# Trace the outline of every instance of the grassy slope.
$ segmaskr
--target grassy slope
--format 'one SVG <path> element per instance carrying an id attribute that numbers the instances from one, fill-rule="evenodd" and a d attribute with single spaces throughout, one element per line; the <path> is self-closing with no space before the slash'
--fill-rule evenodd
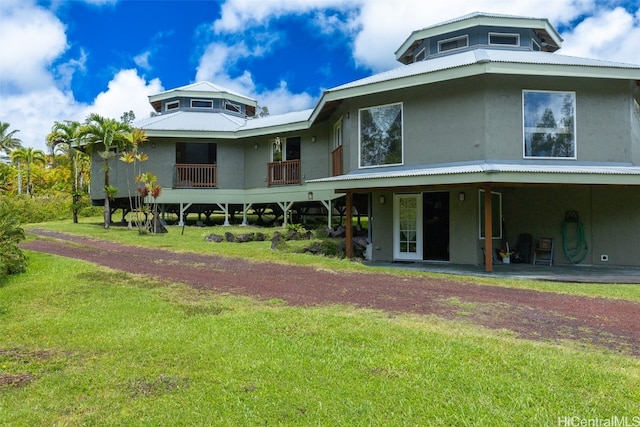
<path id="1" fill-rule="evenodd" d="M 291 308 L 278 301 L 259 302 L 244 298 L 199 293 L 180 285 L 161 286 L 149 280 L 43 254 L 31 253 L 29 273 L 13 277 L 0 287 L 0 376 L 30 373 L 37 379 L 23 387 L 0 387 L 0 419 L 4 425 L 387 425 L 557 425 L 558 417 L 606 418 L 638 415 L 640 410 L 640 360 L 568 345 L 553 345 L 516 339 L 508 333 L 494 332 L 432 317 L 396 316 L 345 307 Z"/>

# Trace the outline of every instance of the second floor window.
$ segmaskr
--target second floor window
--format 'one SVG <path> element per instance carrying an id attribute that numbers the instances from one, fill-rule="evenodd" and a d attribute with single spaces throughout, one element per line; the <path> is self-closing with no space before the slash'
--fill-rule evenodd
<path id="1" fill-rule="evenodd" d="M 523 149 L 525 158 L 567 158 L 576 159 L 575 122 L 575 92 L 539 91 L 525 91 L 523 93 L 523 133 L 524 145 Z"/>
<path id="2" fill-rule="evenodd" d="M 209 109 L 213 108 L 213 101 L 209 100 L 191 100 L 191 107 L 194 108 L 209 108 Z"/>
<path id="3" fill-rule="evenodd" d="M 402 112 L 402 103 L 392 104 L 361 109 L 359 113 L 359 164 L 360 168 L 403 164 L 403 135 Z"/>
<path id="4" fill-rule="evenodd" d="M 301 137 L 293 137 L 285 138 L 277 137 L 271 141 L 271 161 L 275 162 L 293 160 L 300 160 L 300 145 Z"/>

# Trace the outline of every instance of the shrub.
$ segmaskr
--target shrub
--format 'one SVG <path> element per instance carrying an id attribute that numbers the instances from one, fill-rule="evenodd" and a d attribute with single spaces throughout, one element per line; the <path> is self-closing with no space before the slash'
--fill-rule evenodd
<path id="1" fill-rule="evenodd" d="M 18 243 L 25 238 L 24 230 L 20 226 L 16 213 L 9 205 L 4 198 L 0 198 L 0 282 L 8 275 L 23 272 L 26 268 L 26 258 L 24 254 L 18 247 Z"/>

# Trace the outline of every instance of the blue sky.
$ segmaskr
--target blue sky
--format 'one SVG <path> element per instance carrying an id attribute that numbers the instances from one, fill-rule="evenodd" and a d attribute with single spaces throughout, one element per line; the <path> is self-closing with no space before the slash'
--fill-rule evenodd
<path id="1" fill-rule="evenodd" d="M 564 39 L 560 54 L 640 64 L 640 0 L 492 0 L 429 2 L 422 0 L 112 0 L 0 0 L 0 120 L 11 124 L 10 130 L 18 129 L 23 145 L 45 149 L 44 138 L 56 120 L 83 120 L 91 112 L 118 118 L 124 111 L 133 110 L 138 118 L 147 117 L 151 110 L 147 96 L 203 79 L 253 97 L 275 114 L 313 107 L 325 89 L 396 67 L 394 52 L 413 30 L 476 11 L 548 18 Z"/>

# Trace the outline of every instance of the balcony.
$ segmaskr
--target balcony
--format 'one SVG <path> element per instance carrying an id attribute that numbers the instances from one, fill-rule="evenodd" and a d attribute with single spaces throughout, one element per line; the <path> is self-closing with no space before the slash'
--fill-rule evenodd
<path id="1" fill-rule="evenodd" d="M 175 179 L 174 188 L 213 188 L 217 187 L 217 166 L 214 164 L 176 164 L 175 169 Z"/>
<path id="2" fill-rule="evenodd" d="M 268 163 L 268 186 L 301 184 L 301 176 L 300 169 L 301 171 L 300 160 L 290 160 L 288 161 L 272 162 Z"/>

